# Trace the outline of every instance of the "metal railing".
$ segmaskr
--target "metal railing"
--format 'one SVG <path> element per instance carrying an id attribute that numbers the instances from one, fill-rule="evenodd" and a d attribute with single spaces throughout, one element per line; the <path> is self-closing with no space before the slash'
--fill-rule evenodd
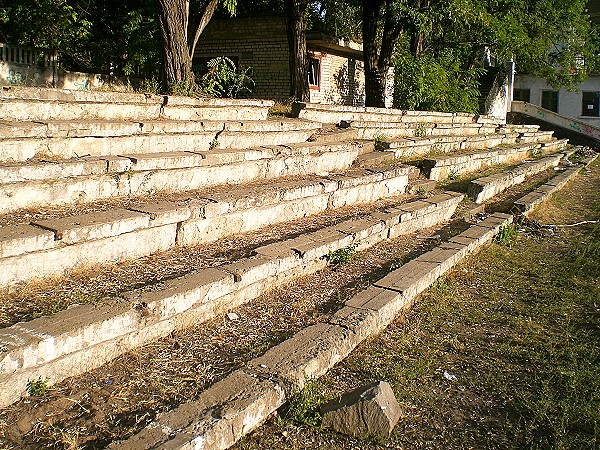
<path id="1" fill-rule="evenodd" d="M 8 44 L 0 43 L 0 62 L 5 62 L 23 65 L 38 65 L 50 68 L 54 66 L 57 58 L 56 54 L 49 51 L 29 47 L 17 46 Z"/>

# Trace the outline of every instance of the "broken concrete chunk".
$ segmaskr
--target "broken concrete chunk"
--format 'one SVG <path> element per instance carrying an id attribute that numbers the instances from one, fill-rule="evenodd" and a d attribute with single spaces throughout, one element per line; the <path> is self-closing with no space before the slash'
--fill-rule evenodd
<path id="1" fill-rule="evenodd" d="M 381 381 L 345 394 L 337 401 L 331 402 L 324 406 L 323 425 L 338 432 L 352 436 L 372 436 L 382 438 L 387 438 L 400 418 L 401 409 L 388 382 Z"/>

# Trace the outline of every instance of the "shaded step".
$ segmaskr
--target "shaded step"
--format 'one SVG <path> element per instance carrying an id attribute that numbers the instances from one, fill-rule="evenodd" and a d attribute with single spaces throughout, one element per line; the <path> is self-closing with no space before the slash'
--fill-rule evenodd
<path id="1" fill-rule="evenodd" d="M 431 180 L 444 180 L 448 178 L 456 178 L 465 173 L 473 172 L 492 165 L 506 163 L 513 161 L 523 160 L 531 156 L 532 152 L 540 149 L 540 144 L 522 144 L 518 145 L 498 148 L 479 152 L 425 159 L 423 162 L 423 171 Z"/>
<path id="2" fill-rule="evenodd" d="M 502 192 L 510 187 L 521 183 L 531 176 L 543 171 L 549 168 L 557 166 L 563 157 L 563 155 L 555 155 L 524 163 L 511 170 L 476 179 L 470 182 L 467 193 L 475 203 L 482 203 Z"/>
<path id="3" fill-rule="evenodd" d="M 224 450 L 258 426 L 271 414 L 303 388 L 308 380 L 315 380 L 349 355 L 360 342 L 381 332 L 402 312 L 411 307 L 416 297 L 466 256 L 488 243 L 501 228 L 512 221 L 512 216 L 497 213 L 447 242 L 409 262 L 350 299 L 327 321 L 307 327 L 248 363 L 243 369 L 238 370 L 205 391 L 198 398 L 161 415 L 145 429 L 127 440 L 112 443 L 109 448 L 115 450 L 127 449 L 180 448 L 198 442 L 198 436 L 202 436 L 202 443 L 208 448 Z"/>
<path id="4" fill-rule="evenodd" d="M 263 179 L 334 172 L 349 168 L 360 154 L 373 151 L 373 143 L 351 141 L 332 144 L 323 144 L 319 142 L 294 143 L 281 146 L 271 146 L 246 149 L 225 149 L 217 148 L 207 152 L 173 152 L 71 159 L 64 161 L 0 165 L 0 203 L 0 213 L 6 213 L 22 208 L 88 202 L 120 196 L 143 195 L 159 192 L 187 191 L 217 185 L 249 182 Z"/>
<path id="5" fill-rule="evenodd" d="M 365 203 L 404 193 L 410 174 L 415 173 L 416 167 L 403 166 L 376 171 L 358 169 L 328 176 L 296 181 L 280 181 L 258 187 L 233 187 L 225 193 L 208 195 L 180 201 L 152 203 L 135 207 L 139 214 L 124 210 L 101 212 L 46 221 L 32 224 L 55 233 L 54 242 L 38 238 L 39 248 L 26 247 L 17 255 L 14 232 L 6 233 L 0 227 L 0 243 L 13 249 L 10 256 L 0 259 L 0 284 L 4 285 L 64 272 L 83 265 L 130 259 L 169 249 L 176 245 L 187 245 L 211 242 L 229 235 L 258 229 L 269 224 L 287 221 L 316 214 L 330 208 Z M 133 226 L 128 223 L 132 215 L 136 218 Z"/>
<path id="6" fill-rule="evenodd" d="M 463 196 L 455 193 L 447 193 L 401 205 L 293 238 L 256 248 L 254 256 L 223 265 L 217 268 L 208 268 L 164 283 L 159 290 L 144 290 L 131 292 L 119 302 L 108 305 L 77 305 L 53 316 L 40 318 L 0 330 L 0 341 L 3 345 L 0 361 L 0 405 L 7 405 L 16 400 L 24 392 L 28 380 L 48 377 L 51 384 L 65 378 L 95 368 L 129 349 L 168 334 L 176 329 L 202 322 L 252 300 L 266 290 L 299 276 L 320 270 L 326 263 L 324 257 L 333 251 L 351 246 L 358 249 L 365 249 L 383 240 L 404 234 L 448 220 Z"/>

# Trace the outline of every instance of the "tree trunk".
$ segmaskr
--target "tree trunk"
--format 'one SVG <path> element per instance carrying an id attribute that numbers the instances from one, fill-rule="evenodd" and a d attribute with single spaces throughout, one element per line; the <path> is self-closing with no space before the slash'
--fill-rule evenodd
<path id="1" fill-rule="evenodd" d="M 194 35 L 193 41 L 191 42 L 189 54 L 190 54 L 190 58 L 194 59 L 193 58 L 198 40 L 200 36 L 216 11 L 220 0 L 208 0 L 205 4 Z"/>
<path id="2" fill-rule="evenodd" d="M 164 70 L 167 84 L 170 86 L 177 83 L 185 86 L 189 88 L 194 85 L 194 78 L 192 70 L 191 58 L 189 52 L 187 41 L 187 27 L 189 16 L 188 8 L 190 4 L 185 0 L 156 0 L 159 11 L 159 22 L 163 42 Z"/>
<path id="3" fill-rule="evenodd" d="M 384 0 L 363 0 L 363 51 L 365 67 L 365 106 L 385 107 L 387 79 L 395 45 L 401 30 L 400 22 L 393 7 L 393 0 L 385 0 L 384 23 L 380 47 L 378 43 L 378 26 Z"/>
<path id="4" fill-rule="evenodd" d="M 384 107 L 385 77 L 383 80 L 378 66 L 379 56 L 377 41 L 377 32 L 380 13 L 382 4 L 382 0 L 363 0 L 363 50 L 365 70 L 365 106 Z"/>
<path id="5" fill-rule="evenodd" d="M 308 0 L 285 0 L 285 14 L 289 53 L 290 81 L 290 94 L 293 99 L 305 102 L 310 100 L 308 81 L 308 61 L 306 45 L 306 9 L 308 4 Z"/>

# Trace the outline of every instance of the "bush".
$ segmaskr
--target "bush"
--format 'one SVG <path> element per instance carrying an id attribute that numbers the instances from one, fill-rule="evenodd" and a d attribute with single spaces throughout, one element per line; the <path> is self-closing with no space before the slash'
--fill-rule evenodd
<path id="1" fill-rule="evenodd" d="M 248 67 L 243 69 L 237 70 L 235 64 L 230 58 L 224 57 L 217 57 L 208 62 L 209 71 L 198 80 L 198 85 L 201 91 L 207 95 L 216 97 L 237 98 L 251 92 L 254 87 L 254 82 L 250 76 L 252 72 L 252 68 Z"/>
<path id="2" fill-rule="evenodd" d="M 416 59 L 412 54 L 404 54 L 398 57 L 395 62 L 395 83 L 394 106 L 401 109 L 414 110 L 427 110 L 449 112 L 455 112 L 460 111 L 472 113 L 477 113 L 478 109 L 479 85 L 478 81 L 483 69 L 478 68 L 464 69 L 460 67 L 460 59 L 450 50 L 445 50 L 435 57 L 428 55 L 423 55 L 420 59 Z"/>

